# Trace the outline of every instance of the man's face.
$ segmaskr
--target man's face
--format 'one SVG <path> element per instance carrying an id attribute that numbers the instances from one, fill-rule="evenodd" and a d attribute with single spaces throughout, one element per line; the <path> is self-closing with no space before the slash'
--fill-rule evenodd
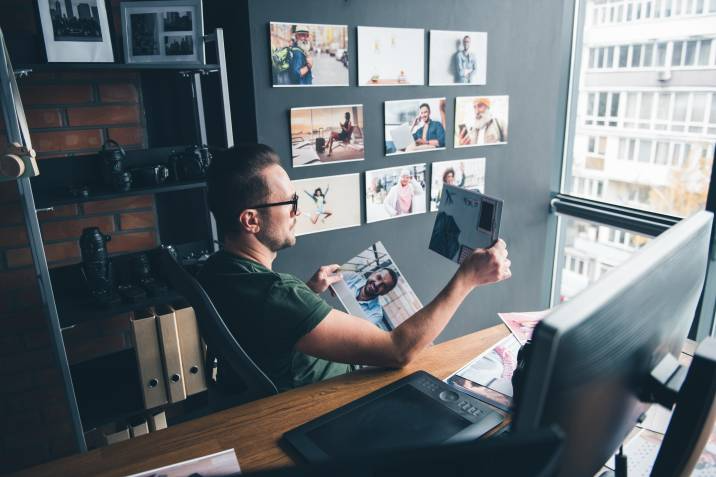
<path id="1" fill-rule="evenodd" d="M 411 177 L 411 176 L 406 174 L 401 176 L 400 181 L 401 186 L 405 187 L 406 186 L 409 184 Z"/>
<path id="2" fill-rule="evenodd" d="M 260 209 L 261 229 L 257 234 L 257 239 L 274 252 L 293 246 L 296 242 L 295 233 L 295 227 L 300 210 L 294 216 L 291 204 Z M 279 165 L 271 165 L 263 170 L 264 178 L 271 192 L 265 203 L 281 202 L 291 200 L 295 190 L 285 170 Z"/>
<path id="3" fill-rule="evenodd" d="M 296 38 L 297 46 L 306 52 L 307 52 L 311 49 L 310 36 L 307 32 L 298 32 L 295 34 Z"/>
<path id="4" fill-rule="evenodd" d="M 463 39 L 463 42 L 464 50 L 467 51 L 469 50 L 471 43 L 471 39 L 468 37 L 467 37 Z"/>
<path id="5" fill-rule="evenodd" d="M 366 296 L 370 298 L 374 298 L 378 296 L 384 295 L 390 291 L 394 286 L 395 284 L 391 275 L 385 268 L 372 273 L 367 279 L 363 289 Z"/>
<path id="6" fill-rule="evenodd" d="M 430 109 L 424 106 L 420 109 L 420 119 L 425 123 L 429 122 L 430 116 Z"/>
<path id="7" fill-rule="evenodd" d="M 488 108 L 486 104 L 481 102 L 474 104 L 474 108 L 477 116 L 478 116 L 484 115 Z"/>

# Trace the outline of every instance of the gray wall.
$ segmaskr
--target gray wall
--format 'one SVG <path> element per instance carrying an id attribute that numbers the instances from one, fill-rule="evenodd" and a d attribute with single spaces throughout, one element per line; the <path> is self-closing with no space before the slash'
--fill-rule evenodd
<path id="1" fill-rule="evenodd" d="M 379 168 L 425 162 L 435 161 L 486 156 L 486 191 L 505 200 L 501 234 L 508 244 L 513 274 L 509 281 L 476 290 L 469 296 L 438 341 L 449 339 L 498 323 L 497 312 L 539 309 L 548 305 L 555 222 L 549 214 L 550 191 L 557 189 L 566 103 L 572 6 L 567 0 L 553 1 L 457 0 L 430 1 L 424 0 L 249 0 L 248 17 L 251 45 L 253 85 L 258 141 L 275 147 L 292 179 L 358 172 Z M 426 32 L 425 68 L 427 81 L 428 29 L 488 31 L 487 86 L 449 87 L 408 86 L 402 87 L 357 87 L 356 29 L 357 25 L 424 28 Z M 320 264 L 344 262 L 379 239 L 383 242 L 424 304 L 429 302 L 447 282 L 458 266 L 426 249 L 436 213 L 429 213 L 300 237 L 294 248 L 280 252 L 274 268 L 306 279 Z M 349 25 L 350 87 L 271 88 L 268 21 L 344 24 Z M 290 162 L 289 108 L 354 103 L 364 104 L 366 161 L 293 169 Z M 447 150 L 387 158 L 384 153 L 383 122 L 383 101 L 445 96 L 447 100 Z M 452 146 L 455 96 L 509 94 L 510 98 L 509 144 L 456 150 Z"/>

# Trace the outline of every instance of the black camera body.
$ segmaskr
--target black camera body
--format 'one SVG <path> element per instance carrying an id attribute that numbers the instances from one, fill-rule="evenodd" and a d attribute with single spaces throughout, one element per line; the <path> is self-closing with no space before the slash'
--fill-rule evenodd
<path id="1" fill-rule="evenodd" d="M 187 147 L 183 152 L 176 152 L 171 155 L 169 159 L 169 165 L 175 180 L 194 180 L 203 179 L 206 175 L 212 157 L 207 146 L 199 146 L 195 145 Z"/>
<path id="2" fill-rule="evenodd" d="M 165 165 L 159 164 L 154 165 L 144 166 L 130 169 L 129 171 L 132 177 L 132 181 L 135 185 L 150 186 L 160 185 L 167 181 L 170 175 L 169 169 Z"/>

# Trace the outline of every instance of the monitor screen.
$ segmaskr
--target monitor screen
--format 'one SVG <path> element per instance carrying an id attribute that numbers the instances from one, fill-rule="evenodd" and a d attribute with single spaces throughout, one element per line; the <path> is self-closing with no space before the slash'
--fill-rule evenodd
<path id="1" fill-rule="evenodd" d="M 493 203 L 483 200 L 481 203 L 481 208 L 478 228 L 487 231 L 492 231 L 492 227 L 495 207 Z"/>
<path id="2" fill-rule="evenodd" d="M 652 370 L 668 353 L 678 357 L 695 315 L 705 277 L 713 215 L 708 212 L 700 212 L 670 228 L 574 298 L 558 306 L 535 328 L 523 375 L 515 388 L 516 411 L 514 427 L 517 432 L 529 432 L 547 425 L 558 425 L 567 436 L 560 475 L 594 475 L 625 438 L 647 406 L 642 400 L 645 383 Z"/>
<path id="3" fill-rule="evenodd" d="M 404 386 L 373 401 L 368 405 L 361 406 L 308 432 L 307 436 L 329 456 L 342 456 L 349 455 L 359 448 L 363 451 L 375 451 L 396 448 L 396 443 L 400 443 L 400 447 L 420 447 L 430 445 L 447 440 L 472 423 L 410 385 Z M 375 429 L 382 429 L 379 433 Z"/>

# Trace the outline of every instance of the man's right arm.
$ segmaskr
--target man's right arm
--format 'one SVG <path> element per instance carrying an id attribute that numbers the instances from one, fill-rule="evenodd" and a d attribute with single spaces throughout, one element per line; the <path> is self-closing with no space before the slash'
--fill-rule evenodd
<path id="1" fill-rule="evenodd" d="M 334 309 L 310 332 L 302 337 L 296 344 L 297 350 L 310 355 L 339 362 L 389 367 L 402 367 L 410 362 L 441 333 L 467 295 L 476 287 L 505 280 L 511 276 L 510 265 L 505 244 L 501 239 L 497 244 L 489 249 L 481 249 L 476 251 L 464 262 L 444 289 L 426 306 L 413 315 L 391 332 L 381 330 L 365 320 Z"/>

